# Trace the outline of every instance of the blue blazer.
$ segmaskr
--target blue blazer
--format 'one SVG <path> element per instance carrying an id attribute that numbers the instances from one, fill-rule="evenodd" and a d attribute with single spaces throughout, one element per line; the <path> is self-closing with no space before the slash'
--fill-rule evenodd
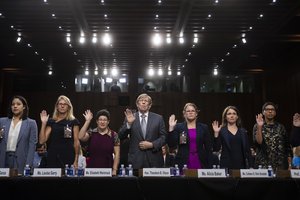
<path id="1" fill-rule="evenodd" d="M 149 112 L 148 118 L 145 139 L 143 136 L 140 122 L 140 118 L 138 112 L 135 115 L 136 118 L 129 130 L 127 127 L 127 123 L 126 119 L 119 131 L 119 138 L 122 139 L 129 137 L 130 138 L 129 145 L 128 159 L 128 163 L 131 163 L 134 169 L 140 169 L 144 167 L 143 164 L 144 160 L 146 159 L 151 167 L 163 167 L 163 157 L 161 149 L 165 143 L 166 137 L 166 133 L 165 124 L 162 116 L 153 112 Z M 140 150 L 139 145 L 140 141 L 146 141 L 152 142 L 153 146 L 153 149 L 144 150 Z"/>
<path id="2" fill-rule="evenodd" d="M 15 155 L 16 156 L 16 160 L 18 171 L 19 174 L 23 174 L 23 171 L 26 164 L 29 164 L 31 167 L 33 163 L 34 154 L 36 147 L 38 132 L 36 121 L 32 119 L 28 118 L 24 120 L 23 120 L 21 125 L 20 132 L 18 138 Z M 2 118 L 0 118 L 0 129 L 4 128 L 4 136 L 0 141 L 0 167 L 4 169 L 5 165 L 6 152 L 8 135 L 12 120 L 6 117 Z"/>
<path id="3" fill-rule="evenodd" d="M 207 125 L 199 122 L 197 122 L 196 125 L 196 145 L 199 158 L 201 164 L 203 168 L 211 168 L 212 166 L 213 158 L 212 151 L 213 145 L 212 136 L 209 131 Z M 174 164 L 178 164 L 181 169 L 185 163 L 186 165 L 189 157 L 189 137 L 187 137 L 187 143 L 185 144 L 181 144 L 179 143 L 180 139 L 180 133 L 184 132 L 188 134 L 188 130 L 186 121 L 181 123 L 177 123 L 173 131 L 169 133 L 167 138 L 167 142 L 170 148 L 178 148 Z"/>

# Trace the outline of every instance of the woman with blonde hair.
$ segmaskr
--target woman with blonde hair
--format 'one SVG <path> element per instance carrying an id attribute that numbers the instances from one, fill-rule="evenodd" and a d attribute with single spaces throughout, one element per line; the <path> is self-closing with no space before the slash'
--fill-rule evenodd
<path id="1" fill-rule="evenodd" d="M 74 165 L 76 169 L 78 165 L 79 145 L 80 145 L 78 137 L 79 129 L 79 122 L 73 114 L 73 107 L 71 102 L 69 98 L 61 94 L 58 98 L 54 107 L 52 118 L 49 118 L 49 114 L 44 110 L 40 113 L 41 123 L 41 128 L 39 138 L 39 143 L 43 143 L 47 142 L 47 150 L 48 152 L 47 157 L 47 167 L 56 168 L 64 168 L 66 164 L 70 165 Z"/>

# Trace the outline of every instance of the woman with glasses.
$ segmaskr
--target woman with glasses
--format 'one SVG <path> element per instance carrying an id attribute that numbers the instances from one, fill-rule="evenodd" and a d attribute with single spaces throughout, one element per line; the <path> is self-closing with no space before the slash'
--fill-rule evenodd
<path id="1" fill-rule="evenodd" d="M 289 141 L 289 138 L 285 128 L 282 124 L 276 121 L 275 119 L 277 112 L 277 105 L 272 102 L 266 102 L 262 107 L 262 113 L 256 115 L 256 123 L 253 128 L 253 136 L 254 144 L 256 148 L 256 152 L 255 165 L 257 168 L 260 164 L 263 168 L 267 168 L 270 164 L 274 170 L 279 169 L 286 169 L 290 168 L 291 163 L 291 159 L 292 153 Z"/>
<path id="2" fill-rule="evenodd" d="M 69 98 L 61 94 L 58 98 L 55 104 L 53 113 L 52 118 L 49 118 L 49 115 L 45 109 L 40 114 L 41 122 L 41 126 L 39 138 L 39 143 L 42 144 L 47 143 L 47 148 L 46 167 L 51 168 L 64 168 L 66 164 L 68 165 L 72 165 L 76 168 L 78 167 L 79 145 L 78 132 L 79 134 L 79 122 L 73 114 L 73 107 L 71 102 Z"/>
<path id="3" fill-rule="evenodd" d="M 120 141 L 117 133 L 109 128 L 110 114 L 108 110 L 104 109 L 98 111 L 96 115 L 96 121 L 97 127 L 93 129 L 89 130 L 90 123 L 93 117 L 93 113 L 89 110 L 86 110 L 84 114 L 83 114 L 85 118 L 85 122 L 79 133 L 79 137 L 80 141 L 84 142 L 88 142 L 87 153 L 88 151 L 88 157 L 87 168 L 112 168 L 112 175 L 117 175 L 117 172 L 120 159 Z"/>
<path id="4" fill-rule="evenodd" d="M 197 107 L 194 103 L 186 103 L 183 109 L 183 113 L 184 121 L 178 124 L 174 114 L 169 117 L 169 132 L 167 138 L 167 142 L 170 148 L 177 148 L 177 155 L 176 153 L 174 164 L 178 164 L 181 169 L 185 163 L 188 169 L 192 169 L 211 168 L 212 164 L 212 138 L 207 125 L 197 121 L 199 111 Z"/>

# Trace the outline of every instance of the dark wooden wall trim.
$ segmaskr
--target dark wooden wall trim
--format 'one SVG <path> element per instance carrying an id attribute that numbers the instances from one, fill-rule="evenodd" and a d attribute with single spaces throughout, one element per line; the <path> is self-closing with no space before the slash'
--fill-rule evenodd
<path id="1" fill-rule="evenodd" d="M 198 93 L 194 92 L 188 93 L 181 93 L 173 92 L 149 93 L 153 100 L 153 105 L 151 110 L 160 114 L 164 117 L 166 124 L 168 123 L 168 118 L 171 114 L 175 114 L 180 122 L 182 119 L 182 109 L 185 103 L 190 102 L 194 102 L 200 108 L 199 120 L 210 126 L 213 120 L 221 120 L 221 115 L 224 108 L 229 105 L 234 105 L 239 108 L 244 126 L 248 130 L 250 135 L 252 132 L 252 128 L 255 122 L 255 115 L 261 112 L 261 106 L 266 101 L 273 101 L 279 105 L 277 120 L 285 125 L 289 132 L 292 122 L 292 115 L 296 112 L 300 112 L 300 72 L 292 74 L 284 75 L 280 73 L 260 75 L 256 77 L 256 93 L 248 94 L 222 93 Z M 91 109 L 94 113 L 100 109 L 106 108 L 110 111 L 112 116 L 110 125 L 112 129 L 117 131 L 121 125 L 124 119 L 124 111 L 127 107 L 131 108 L 135 108 L 135 100 L 138 94 L 134 92 L 115 94 L 117 93 L 101 93 L 89 92 L 77 93 L 69 90 L 64 92 L 59 91 L 47 92 L 30 91 L 22 92 L 13 91 L 13 77 L 2 73 L 1 78 L 1 105 L 0 116 L 6 116 L 8 106 L 8 102 L 12 95 L 17 94 L 23 95 L 29 101 L 30 112 L 29 116 L 37 120 L 40 125 L 39 115 L 40 111 L 45 109 L 52 114 L 57 97 L 62 94 L 67 95 L 72 101 L 74 108 L 75 115 L 83 124 L 84 120 L 83 114 L 86 109 Z M 95 126 L 95 122 L 91 125 Z"/>

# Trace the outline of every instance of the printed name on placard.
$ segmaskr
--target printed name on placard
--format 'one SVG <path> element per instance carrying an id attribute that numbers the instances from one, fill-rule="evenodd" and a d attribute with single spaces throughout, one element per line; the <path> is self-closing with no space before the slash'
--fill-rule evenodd
<path id="1" fill-rule="evenodd" d="M 36 177 L 61 177 L 62 175 L 62 169 L 60 168 L 34 168 L 33 175 L 31 176 Z"/>
<path id="2" fill-rule="evenodd" d="M 226 176 L 225 169 L 198 169 L 197 171 L 199 179 L 200 178 L 225 178 Z"/>
<path id="3" fill-rule="evenodd" d="M 169 177 L 171 176 L 170 172 L 170 168 L 143 168 L 143 177 Z"/>

